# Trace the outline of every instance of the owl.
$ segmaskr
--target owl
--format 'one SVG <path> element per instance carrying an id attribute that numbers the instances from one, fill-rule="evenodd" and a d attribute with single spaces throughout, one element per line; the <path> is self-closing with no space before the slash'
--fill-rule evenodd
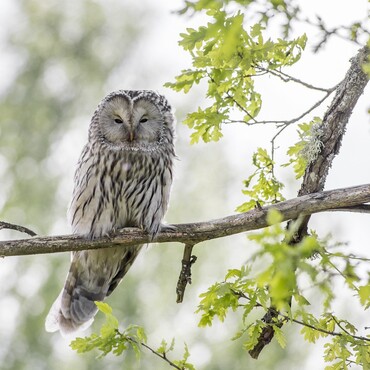
<path id="1" fill-rule="evenodd" d="M 107 235 L 114 230 L 126 227 L 139 227 L 154 237 L 162 227 L 161 223 L 168 205 L 173 174 L 174 148 L 174 117 L 167 99 L 156 92 L 148 90 L 119 90 L 108 95 L 101 101 L 93 115 L 89 128 L 88 141 L 81 154 L 75 174 L 73 195 L 68 212 L 68 217 L 73 233 L 92 239 Z M 113 292 L 130 267 L 141 250 L 142 244 L 130 247 L 117 247 L 73 252 L 69 271 L 63 289 L 51 308 L 45 323 L 46 330 L 51 332 L 59 330 L 64 336 L 90 326 L 97 311 L 94 301 L 102 301 Z"/>

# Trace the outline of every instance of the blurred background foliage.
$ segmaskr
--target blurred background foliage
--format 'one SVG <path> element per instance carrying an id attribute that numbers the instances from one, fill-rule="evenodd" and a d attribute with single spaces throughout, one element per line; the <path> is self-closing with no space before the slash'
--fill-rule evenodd
<path id="1" fill-rule="evenodd" d="M 163 82 L 171 80 L 179 68 L 170 66 L 171 59 L 154 55 L 155 46 L 143 47 L 162 13 L 172 9 L 168 6 L 160 10 L 153 1 L 127 2 L 82 0 L 72 1 L 12 0 L 9 12 L 12 18 L 1 36 L 3 59 L 1 67 L 8 66 L 0 84 L 0 219 L 29 227 L 41 235 L 69 232 L 65 214 L 72 189 L 74 167 L 87 135 L 89 119 L 102 97 L 112 90 L 120 88 L 153 88 L 164 92 L 175 104 L 179 123 L 183 120 L 187 112 L 199 103 L 196 95 L 176 97 L 174 93 L 162 89 Z M 226 324 L 204 330 L 197 327 L 199 318 L 194 312 L 198 303 L 198 295 L 216 280 L 221 280 L 229 267 L 238 266 L 252 254 L 244 236 L 235 236 L 224 240 L 211 242 L 196 249 L 198 260 L 193 270 L 193 283 L 186 291 L 184 304 L 176 304 L 175 288 L 183 249 L 177 245 L 157 245 L 144 251 L 109 302 L 123 325 L 136 324 L 143 326 L 148 334 L 148 344 L 155 348 L 163 338 L 176 338 L 176 349 L 181 355 L 185 341 L 192 355 L 189 360 L 200 368 L 212 370 L 249 368 L 295 369 L 309 352 L 299 342 L 291 341 L 287 349 L 283 350 L 273 343 L 257 362 L 251 359 L 238 343 L 231 342 L 230 338 L 237 330 L 237 317 L 228 319 Z M 138 363 L 133 353 L 117 358 L 111 356 L 97 361 L 95 354 L 78 355 L 69 348 L 69 340 L 44 332 L 44 318 L 62 286 L 68 269 L 69 255 L 62 254 L 0 259 L 0 368 L 8 370 L 79 369 L 168 369 L 167 364 L 147 352 Z M 167 220 L 172 223 L 212 219 L 232 213 L 236 205 L 241 203 L 241 179 L 245 174 L 236 173 L 236 165 L 235 154 L 230 155 L 228 146 L 212 143 L 189 147 L 189 130 L 179 124 L 177 141 L 178 167 Z M 1 239 L 20 237 L 19 234 L 1 231 Z M 102 317 L 98 316 L 95 324 L 98 329 Z"/>

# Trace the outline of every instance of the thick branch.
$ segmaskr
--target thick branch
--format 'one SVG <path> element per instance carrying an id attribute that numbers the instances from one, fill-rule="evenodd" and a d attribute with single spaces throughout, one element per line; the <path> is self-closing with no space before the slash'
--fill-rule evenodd
<path id="1" fill-rule="evenodd" d="M 337 209 L 359 206 L 370 201 L 370 184 L 310 194 L 272 205 L 260 208 L 244 213 L 230 216 L 215 220 L 204 222 L 175 225 L 175 231 L 168 231 L 159 233 L 153 242 L 179 242 L 193 245 L 203 241 L 214 239 L 261 228 L 267 227 L 266 216 L 269 210 L 273 208 L 281 212 L 284 221 L 296 218 L 300 215 L 309 215 L 315 213 Z M 87 239 L 74 235 L 47 237 L 37 237 L 33 238 L 0 242 L 0 256 L 14 256 L 61 252 L 103 248 L 118 246 L 129 246 L 151 242 L 147 234 L 141 230 L 132 228 L 121 229 L 116 235 L 93 240 Z"/>
<path id="2" fill-rule="evenodd" d="M 368 81 L 368 77 L 361 67 L 367 59 L 370 50 L 364 46 L 351 61 L 351 65 L 344 79 L 337 89 L 336 94 L 323 119 L 322 126 L 322 134 L 320 138 L 321 144 L 321 150 L 318 154 L 315 160 L 311 162 L 305 173 L 300 191 L 297 195 L 303 195 L 323 190 L 327 175 L 334 158 L 339 152 L 343 136 L 346 130 L 346 127 L 353 110 L 359 98 L 363 93 Z"/>
<path id="3" fill-rule="evenodd" d="M 331 167 L 334 157 L 338 154 L 348 121 L 359 98 L 363 93 L 369 79 L 365 72 L 362 70 L 362 66 L 369 56 L 369 48 L 363 47 L 351 61 L 351 65 L 344 79 L 338 86 L 335 97 L 324 116 L 321 128 L 322 132 L 320 139 L 321 143 L 321 150 L 316 157 L 307 168 L 304 175 L 300 191 L 298 193 L 299 196 L 323 190 L 329 170 Z M 307 233 L 307 226 L 310 218 L 308 215 L 303 222 L 297 236 L 296 242 L 299 242 Z"/>

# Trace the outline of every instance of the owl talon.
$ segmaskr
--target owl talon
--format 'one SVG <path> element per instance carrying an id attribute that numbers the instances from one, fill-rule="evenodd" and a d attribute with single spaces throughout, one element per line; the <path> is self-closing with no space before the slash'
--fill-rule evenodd
<path id="1" fill-rule="evenodd" d="M 104 236 L 110 239 L 110 240 L 114 238 L 115 234 L 117 233 L 117 229 L 116 228 L 112 228 L 112 229 L 104 234 Z"/>
<path id="2" fill-rule="evenodd" d="M 177 231 L 177 227 L 175 225 L 171 224 L 161 224 L 160 227 L 160 232 L 167 233 L 167 232 L 172 233 L 170 232 L 175 232 Z"/>

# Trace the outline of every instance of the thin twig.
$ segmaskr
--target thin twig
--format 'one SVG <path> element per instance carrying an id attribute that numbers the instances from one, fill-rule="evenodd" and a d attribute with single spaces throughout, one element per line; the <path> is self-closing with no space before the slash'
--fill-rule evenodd
<path id="1" fill-rule="evenodd" d="M 8 229 L 15 230 L 20 232 L 25 233 L 31 236 L 36 236 L 37 234 L 33 231 L 26 227 L 6 222 L 0 221 L 0 230 L 3 229 Z"/>
<path id="2" fill-rule="evenodd" d="M 286 81 L 283 76 L 297 83 L 299 83 L 308 88 L 320 91 L 326 92 L 325 96 L 317 102 L 307 110 L 297 117 L 289 120 L 267 120 L 259 121 L 254 118 L 248 111 L 245 107 L 244 107 L 231 95 L 229 91 L 226 92 L 227 97 L 232 100 L 234 104 L 252 120 L 252 122 L 248 122 L 244 120 L 229 120 L 225 123 L 239 122 L 249 124 L 249 125 L 274 123 L 278 125 L 277 127 L 282 127 L 279 131 L 272 140 L 273 140 L 288 126 L 298 121 L 310 113 L 319 106 L 330 96 L 333 91 L 335 91 L 338 85 L 328 89 L 317 87 L 302 81 L 285 73 L 280 71 L 276 71 L 272 72 L 271 70 L 265 69 L 262 67 L 255 67 L 267 72 L 268 72 L 281 78 Z M 214 83 L 215 82 L 211 75 L 207 72 L 206 72 L 210 80 Z M 279 72 L 282 75 L 278 75 Z"/>
<path id="3" fill-rule="evenodd" d="M 322 328 L 316 327 L 303 321 L 296 319 L 291 318 L 291 317 L 280 312 L 275 309 L 276 314 L 281 317 L 288 322 L 293 322 L 309 328 L 329 335 L 336 336 L 343 336 L 343 333 L 332 331 L 327 330 Z M 351 336 L 352 338 L 365 341 L 370 343 L 370 338 L 359 336 L 352 334 L 345 330 L 339 325 L 338 325 L 341 330 L 346 334 Z M 233 291 L 233 293 L 242 298 L 244 298 L 250 301 L 251 299 L 242 292 L 240 291 Z M 266 309 L 261 303 L 257 302 L 255 302 L 255 307 L 263 308 Z M 334 318 L 333 316 L 334 321 L 337 322 Z"/>
<path id="4" fill-rule="evenodd" d="M 273 75 L 279 78 L 285 82 L 287 82 L 292 81 L 302 85 L 310 89 L 316 90 L 324 92 L 331 92 L 335 90 L 337 86 L 330 88 L 325 88 L 317 87 L 311 84 L 305 82 L 299 79 L 285 73 L 279 70 L 274 70 L 266 68 L 259 66 L 254 67 L 259 70 L 264 71 Z"/>
<path id="5" fill-rule="evenodd" d="M 343 328 L 341 324 L 334 315 L 331 315 L 332 318 L 341 330 L 345 333 L 350 336 L 352 336 L 352 334 L 348 332 L 345 328 Z"/>
<path id="6" fill-rule="evenodd" d="M 165 352 L 163 353 L 158 352 L 143 342 L 139 342 L 134 339 L 130 337 L 124 337 L 128 340 L 135 343 L 140 345 L 147 349 L 160 358 L 164 360 L 171 366 L 177 369 L 178 370 L 184 370 L 184 368 L 178 366 L 170 360 L 167 357 Z"/>
<path id="7" fill-rule="evenodd" d="M 300 120 L 322 104 L 332 93 L 335 90 L 329 90 L 324 96 L 324 97 L 319 100 L 308 109 L 297 117 L 287 121 L 273 121 L 276 123 L 280 124 L 280 127 L 283 126 L 283 130 L 284 129 L 291 124 L 296 122 Z"/>
<path id="8" fill-rule="evenodd" d="M 249 113 L 247 109 L 240 104 L 232 95 L 231 96 L 228 90 L 226 93 L 227 97 L 233 101 L 238 107 L 241 111 L 245 113 L 253 122 L 254 123 L 256 123 L 257 122 L 255 118 Z"/>
<path id="9" fill-rule="evenodd" d="M 255 122 L 251 123 L 248 121 L 239 119 L 235 120 L 231 119 L 227 119 L 229 120 L 225 120 L 224 123 L 226 124 L 235 123 L 239 123 L 251 125 L 255 124 Z"/>
<path id="10" fill-rule="evenodd" d="M 326 334 L 334 336 L 343 336 L 343 333 L 341 333 L 333 331 L 329 331 L 325 329 L 319 328 L 300 320 L 296 319 L 290 319 L 289 316 L 279 313 L 282 317 L 288 321 L 291 321 L 301 325 Z M 365 341 L 370 343 L 370 338 L 349 334 L 352 338 Z"/>
<path id="11" fill-rule="evenodd" d="M 255 118 L 249 113 L 247 109 L 240 104 L 232 95 L 231 96 L 228 90 L 226 93 L 226 94 L 228 98 L 232 100 L 235 105 L 250 118 L 253 122 L 254 123 L 256 122 Z M 206 72 L 206 75 L 207 73 L 209 79 L 210 79 L 212 83 L 216 84 L 215 80 L 212 77 L 209 72 Z"/>
<path id="12" fill-rule="evenodd" d="M 253 122 L 251 123 L 244 120 L 230 120 L 230 119 L 225 123 L 243 123 L 251 125 L 275 123 L 279 129 L 280 130 L 276 133 L 272 139 L 273 142 L 281 133 L 283 131 L 289 126 L 292 124 L 297 122 L 310 113 L 315 109 L 321 105 L 332 93 L 335 90 L 329 89 L 328 90 L 324 96 L 324 97 L 319 100 L 308 109 L 304 112 L 298 116 L 289 120 L 264 120 L 258 121 L 253 118 Z M 242 112 L 246 112 L 244 108 Z"/>
<path id="13" fill-rule="evenodd" d="M 330 29 L 329 30 L 321 18 L 322 17 L 316 16 L 316 22 L 308 18 L 297 18 L 298 21 L 305 23 L 311 26 L 319 29 L 323 34 L 321 41 L 314 47 L 314 52 L 316 53 L 328 40 L 333 35 L 346 41 L 353 42 L 361 47 L 363 45 L 356 39 L 350 38 L 346 35 L 342 35 L 339 31 L 343 30 L 348 32 L 352 32 L 352 26 L 338 26 Z M 365 35 L 369 35 L 369 31 L 368 31 L 361 25 L 362 21 L 361 21 L 357 31 L 361 31 Z M 368 17 L 363 21 L 368 23 Z"/>
<path id="14" fill-rule="evenodd" d="M 275 145 L 274 143 L 277 138 L 287 127 L 296 122 L 300 120 L 304 117 L 310 113 L 324 102 L 330 95 L 334 90 L 329 90 L 325 95 L 323 98 L 318 101 L 306 111 L 297 117 L 288 121 L 261 121 L 258 123 L 270 123 L 275 122 L 273 123 L 279 124 L 277 126 L 279 129 L 276 134 L 272 137 L 271 142 L 272 147 L 273 149 Z"/>
<path id="15" fill-rule="evenodd" d="M 345 280 L 350 287 L 358 293 L 359 292 L 359 288 L 353 283 L 352 283 L 350 279 L 346 279 L 346 277 L 344 273 L 340 271 L 338 267 L 330 260 L 328 260 L 328 265 L 329 263 L 336 272 Z"/>
<path id="16" fill-rule="evenodd" d="M 242 123 L 253 124 L 264 124 L 275 123 L 280 130 L 276 133 L 272 140 L 275 140 L 277 136 L 279 136 L 286 128 L 292 124 L 297 122 L 310 113 L 315 109 L 321 105 L 332 93 L 334 90 L 329 89 L 325 96 L 318 101 L 314 104 L 308 109 L 304 112 L 298 116 L 289 120 L 265 120 L 259 121 L 255 120 L 251 123 L 247 122 L 243 120 L 230 120 L 226 123 L 240 122 Z"/>
<path id="17" fill-rule="evenodd" d="M 339 258 L 343 258 L 351 260 L 356 260 L 364 262 L 370 262 L 370 258 L 357 256 L 351 254 L 347 255 L 342 255 L 342 254 L 326 252 L 325 255 L 327 257 Z"/>

